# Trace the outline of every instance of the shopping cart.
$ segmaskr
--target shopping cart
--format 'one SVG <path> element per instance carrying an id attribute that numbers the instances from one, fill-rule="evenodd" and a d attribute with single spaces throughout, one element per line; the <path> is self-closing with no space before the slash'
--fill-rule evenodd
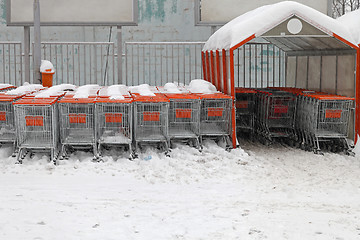
<path id="1" fill-rule="evenodd" d="M 142 148 L 142 144 L 151 145 L 157 145 L 158 148 L 164 150 L 166 155 L 168 154 L 169 148 L 168 120 L 169 99 L 160 93 L 154 93 L 154 96 L 144 96 L 137 93 L 132 93 L 134 110 L 134 138 L 136 149 Z"/>
<path id="2" fill-rule="evenodd" d="M 324 147 L 335 152 L 344 150 L 347 154 L 353 154 L 347 140 L 348 132 L 348 127 L 350 119 L 350 112 L 354 102 L 354 98 L 345 97 L 337 95 L 322 93 L 318 93 L 312 94 L 304 93 L 299 96 L 299 112 L 298 127 L 301 132 L 305 146 L 312 148 L 315 153 L 322 154 L 320 142 L 324 143 Z"/>
<path id="3" fill-rule="evenodd" d="M 45 98 L 37 98 L 33 96 L 25 97 L 13 103 L 15 108 L 15 114 L 19 152 L 16 162 L 21 163 L 24 158 L 29 151 L 32 153 L 37 152 L 50 152 L 50 160 L 56 163 L 59 151 L 59 136 L 57 103 L 60 96 L 49 97 Z"/>
<path id="4" fill-rule="evenodd" d="M 112 98 L 112 97 L 106 94 L 107 86 L 99 91 L 99 96 L 96 98 L 95 103 L 96 129 L 96 137 L 98 145 L 98 153 L 101 157 L 101 152 L 102 146 L 128 146 L 130 154 L 130 158 L 134 158 L 134 153 L 132 147 L 132 143 L 133 135 L 132 128 L 133 118 L 132 120 L 133 112 L 132 103 L 133 101 L 130 95 L 123 96 L 123 99 Z"/>
<path id="5" fill-rule="evenodd" d="M 169 109 L 169 133 L 170 145 L 172 140 L 183 141 L 189 142 L 198 149 L 200 149 L 200 143 L 199 139 L 200 131 L 200 97 L 194 94 L 189 93 L 166 93 L 165 96 L 170 100 Z"/>
<path id="6" fill-rule="evenodd" d="M 0 144 L 12 144 L 14 148 L 13 155 L 15 157 L 17 152 L 16 133 L 16 129 L 14 107 L 13 102 L 17 101 L 28 94 L 41 89 L 41 87 L 32 88 L 28 88 L 24 86 L 14 92 L 15 91 L 0 92 Z M 8 90 L 14 89 L 11 86 Z"/>
<path id="7" fill-rule="evenodd" d="M 195 94 L 201 98 L 200 123 L 200 142 L 201 146 L 204 138 L 209 138 L 214 139 L 217 141 L 221 139 L 226 143 L 226 149 L 229 150 L 232 148 L 232 142 L 230 141 L 230 137 L 232 134 L 231 120 L 232 104 L 233 98 L 227 95 L 220 93 L 213 93 L 209 94 Z"/>
<path id="8" fill-rule="evenodd" d="M 96 95 L 88 96 L 85 98 L 75 98 L 73 93 L 67 93 L 59 102 L 60 129 L 61 151 L 61 158 L 69 158 L 68 154 L 73 150 L 78 149 L 92 149 L 94 155 L 94 159 L 98 159 L 97 150 L 95 135 L 94 115 Z"/>
<path id="9" fill-rule="evenodd" d="M 255 105 L 256 95 L 257 91 L 253 89 L 243 88 L 237 87 L 239 88 L 235 88 L 235 96 L 236 118 L 236 125 L 237 131 L 242 133 L 245 132 L 250 133 L 250 138 L 254 137 L 255 129 L 255 125 L 254 127 L 255 119 Z"/>
<path id="10" fill-rule="evenodd" d="M 271 142 L 276 138 L 280 138 L 282 139 L 286 138 L 292 141 L 296 141 L 295 122 L 296 103 L 297 101 L 296 97 L 294 94 L 283 91 L 276 90 L 272 89 L 264 89 L 262 90 L 258 90 L 256 101 L 256 116 L 255 120 L 256 124 L 256 130 L 261 139 L 265 144 L 269 144 Z"/>

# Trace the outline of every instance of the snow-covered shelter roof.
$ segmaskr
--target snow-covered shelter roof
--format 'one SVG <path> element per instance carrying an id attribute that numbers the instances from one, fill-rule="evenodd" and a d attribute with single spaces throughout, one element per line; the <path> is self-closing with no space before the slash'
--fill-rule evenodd
<path id="1" fill-rule="evenodd" d="M 222 27 L 213 34 L 206 43 L 203 49 L 205 51 L 236 48 L 238 44 L 252 36 L 261 37 L 269 42 L 273 43 L 281 48 L 285 51 L 295 50 L 334 49 L 339 49 L 350 48 L 345 44 L 331 37 L 336 35 L 344 39 L 349 43 L 357 46 L 359 42 L 349 28 L 343 22 L 349 21 L 345 19 L 343 21 L 334 19 L 314 9 L 299 3 L 291 1 L 285 1 L 279 3 L 263 6 L 248 12 L 234 19 Z M 273 29 L 291 19 L 296 18 L 306 25 L 303 29 L 307 29 L 310 31 L 300 31 L 293 34 L 286 31 L 278 32 L 276 36 L 267 33 Z M 289 25 L 285 26 L 284 27 L 289 29 Z M 267 34 L 267 38 L 263 36 Z"/>
<path id="2" fill-rule="evenodd" d="M 360 9 L 353 11 L 346 14 L 336 19 L 338 21 L 344 26 L 348 28 L 350 31 L 357 44 L 360 44 Z"/>

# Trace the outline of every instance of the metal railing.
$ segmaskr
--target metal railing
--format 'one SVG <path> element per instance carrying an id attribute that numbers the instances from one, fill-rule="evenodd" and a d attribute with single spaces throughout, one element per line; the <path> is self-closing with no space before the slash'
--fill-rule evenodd
<path id="1" fill-rule="evenodd" d="M 150 85 L 162 85 L 168 82 L 178 82 L 183 84 L 187 84 L 193 79 L 202 78 L 202 70 L 201 51 L 205 42 L 126 42 L 125 45 L 126 57 L 125 70 L 126 80 L 124 83 L 128 85 L 136 85 L 146 83 Z"/>
<path id="2" fill-rule="evenodd" d="M 271 87 L 276 87 L 285 86 L 286 82 L 286 56 L 284 51 L 272 44 L 262 43 L 249 43 L 234 51 L 235 86 L 238 87 L 258 88 Z"/>
<path id="3" fill-rule="evenodd" d="M 56 73 L 53 80 L 53 84 L 68 83 L 79 85 L 89 84 L 110 85 L 117 83 L 116 60 L 115 47 L 113 42 L 42 42 L 42 58 L 51 61 L 55 67 Z"/>
<path id="4" fill-rule="evenodd" d="M 9 83 L 15 85 L 22 85 L 23 81 L 23 75 L 22 66 L 23 68 L 22 59 L 22 46 L 21 42 L 0 42 L 0 83 Z"/>

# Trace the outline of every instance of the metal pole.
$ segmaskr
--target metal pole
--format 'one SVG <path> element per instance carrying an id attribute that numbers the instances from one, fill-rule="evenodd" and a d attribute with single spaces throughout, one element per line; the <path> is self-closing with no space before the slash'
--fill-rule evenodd
<path id="1" fill-rule="evenodd" d="M 122 30 L 121 26 L 117 26 L 117 40 L 118 60 L 117 58 L 118 62 L 117 64 L 118 66 L 118 84 L 122 84 L 123 83 L 122 78 Z"/>
<path id="2" fill-rule="evenodd" d="M 33 50 L 34 58 L 34 64 L 33 62 L 34 70 L 34 77 L 33 82 L 36 83 L 41 83 L 40 64 L 41 66 L 41 41 L 40 22 L 40 5 L 39 0 L 34 0 L 33 8 L 34 12 L 34 52 Z"/>
<path id="3" fill-rule="evenodd" d="M 24 26 L 24 66 L 24 72 L 25 82 L 26 82 L 30 83 L 30 27 L 28 26 Z"/>

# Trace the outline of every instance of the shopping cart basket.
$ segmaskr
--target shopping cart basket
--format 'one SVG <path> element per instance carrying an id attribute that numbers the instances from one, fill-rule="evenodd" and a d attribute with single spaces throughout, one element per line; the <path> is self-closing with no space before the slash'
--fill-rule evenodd
<path id="1" fill-rule="evenodd" d="M 188 93 L 166 93 L 165 96 L 170 100 L 169 109 L 169 140 L 180 140 L 190 142 L 197 148 L 200 149 L 200 143 L 199 139 L 200 131 L 200 97 L 194 94 Z"/>
<path id="2" fill-rule="evenodd" d="M 168 125 L 168 117 L 169 99 L 162 94 L 158 93 L 154 93 L 154 96 L 144 96 L 137 93 L 132 93 L 134 110 L 134 139 L 137 150 L 143 144 L 149 144 L 153 145 L 155 144 L 166 152 L 164 153 L 167 154 L 169 150 Z"/>
<path id="3" fill-rule="evenodd" d="M 98 159 L 97 150 L 95 136 L 94 113 L 96 96 L 92 95 L 85 98 L 75 98 L 73 93 L 67 93 L 59 102 L 60 131 L 60 138 L 62 147 L 61 150 L 61 158 L 68 158 L 68 153 L 73 149 L 93 149 L 94 159 Z"/>
<path id="4" fill-rule="evenodd" d="M 17 163 L 22 163 L 22 161 L 28 152 L 46 152 L 50 151 L 50 160 L 56 163 L 59 151 L 59 140 L 58 117 L 57 105 L 56 103 L 60 96 L 43 98 L 37 98 L 33 96 L 25 97 L 13 103 L 15 108 L 15 115 L 17 131 L 16 130 L 17 135 L 19 151 L 17 159 Z"/>
<path id="5" fill-rule="evenodd" d="M 225 141 L 227 150 L 231 149 L 232 143 L 230 140 L 230 136 L 232 135 L 231 120 L 232 104 L 233 98 L 227 95 L 220 93 L 213 93 L 209 94 L 195 94 L 201 98 L 200 123 L 200 143 L 202 144 L 204 138 L 211 138 L 217 140 L 222 139 Z"/>
<path id="6" fill-rule="evenodd" d="M 258 134 L 264 142 L 266 144 L 270 143 L 276 138 L 287 138 L 291 140 L 296 140 L 295 127 L 295 120 L 296 104 L 297 100 L 294 94 L 283 91 L 275 90 L 267 89 L 269 90 L 259 90 L 257 94 L 256 103 L 256 130 Z"/>
<path id="7" fill-rule="evenodd" d="M 98 96 L 95 101 L 96 131 L 96 137 L 98 145 L 98 153 L 101 157 L 101 150 L 102 146 L 128 146 L 130 154 L 130 158 L 134 157 L 132 146 L 132 126 L 133 118 L 132 120 L 133 112 L 132 103 L 133 101 L 130 95 L 123 96 L 123 99 L 112 98 L 108 95 L 101 93 L 106 89 L 101 89 Z"/>
<path id="8" fill-rule="evenodd" d="M 255 121 L 255 105 L 256 95 L 257 91 L 252 89 L 237 87 L 239 88 L 235 88 L 235 96 L 236 118 L 236 127 L 238 132 L 246 132 L 250 133 L 250 137 L 254 136 L 255 129 L 254 125 Z"/>
<path id="9" fill-rule="evenodd" d="M 337 95 L 321 93 L 309 94 L 304 93 L 299 96 L 299 109 L 300 109 L 298 126 L 304 139 L 305 144 L 314 150 L 314 152 L 322 154 L 320 143 L 322 141 L 327 149 L 337 151 L 344 150 L 347 154 L 352 154 L 351 149 L 347 141 L 348 131 L 348 127 L 350 119 L 350 112 L 354 102 L 354 98 L 345 97 Z"/>
<path id="10" fill-rule="evenodd" d="M 17 149 L 16 138 L 16 129 L 14 107 L 13 102 L 18 100 L 30 93 L 34 92 L 34 89 L 28 89 L 25 87 L 21 87 L 20 91 L 13 92 L 13 91 L 4 92 L 0 92 L 0 144 L 13 144 L 14 148 L 13 156 L 16 156 Z M 13 88 L 9 88 L 8 90 L 15 89 Z M 40 88 L 35 89 L 41 89 Z"/>

